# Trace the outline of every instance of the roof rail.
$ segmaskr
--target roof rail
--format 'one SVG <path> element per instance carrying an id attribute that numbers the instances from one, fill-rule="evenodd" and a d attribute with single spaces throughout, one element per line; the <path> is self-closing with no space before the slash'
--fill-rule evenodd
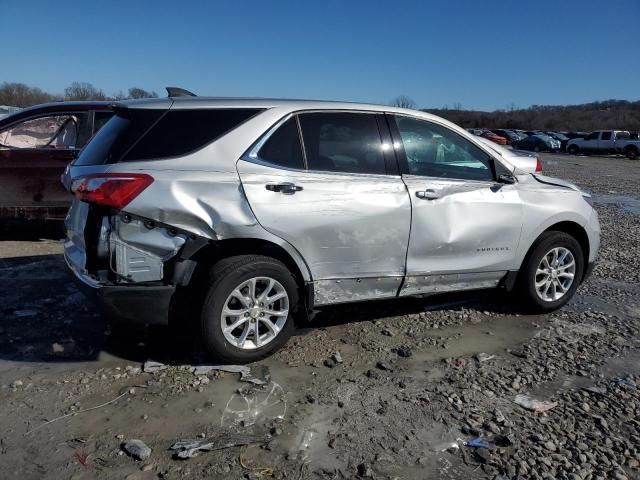
<path id="1" fill-rule="evenodd" d="M 168 97 L 172 97 L 191 96 L 195 97 L 196 95 L 193 93 L 185 89 L 177 87 L 165 87 L 167 91 Z"/>

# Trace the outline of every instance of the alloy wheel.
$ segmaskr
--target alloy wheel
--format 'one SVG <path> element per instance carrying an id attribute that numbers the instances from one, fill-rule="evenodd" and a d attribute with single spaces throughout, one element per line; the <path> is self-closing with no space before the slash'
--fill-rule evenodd
<path id="1" fill-rule="evenodd" d="M 539 298 L 546 302 L 551 302 L 556 301 L 563 297 L 569 290 L 574 282 L 576 269 L 576 263 L 573 253 L 568 249 L 564 247 L 555 247 L 545 254 L 542 258 L 537 268 L 535 275 L 535 287 Z"/>
<path id="2" fill-rule="evenodd" d="M 248 350 L 264 347 L 276 338 L 286 323 L 289 313 L 289 298 L 286 290 L 281 283 L 271 277 L 254 277 L 243 282 L 235 287 L 225 301 L 221 314 L 221 326 L 225 339 L 237 348 Z"/>

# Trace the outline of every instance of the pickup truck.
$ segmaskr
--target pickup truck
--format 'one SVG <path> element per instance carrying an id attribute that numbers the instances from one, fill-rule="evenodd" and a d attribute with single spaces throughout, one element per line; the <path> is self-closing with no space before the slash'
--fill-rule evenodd
<path id="1" fill-rule="evenodd" d="M 572 139 L 567 142 L 567 152 L 571 154 L 586 153 L 621 153 L 631 159 L 638 158 L 640 151 L 640 140 L 636 139 L 632 139 L 629 131 L 611 130 L 592 132 L 583 138 L 576 138 Z"/>

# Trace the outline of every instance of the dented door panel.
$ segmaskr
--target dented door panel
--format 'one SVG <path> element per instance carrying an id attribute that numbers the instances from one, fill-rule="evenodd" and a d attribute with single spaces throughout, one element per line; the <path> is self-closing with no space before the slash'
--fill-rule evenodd
<path id="1" fill-rule="evenodd" d="M 407 175 L 403 177 L 410 193 L 413 208 L 411 236 L 407 260 L 407 276 L 417 276 L 452 273 L 502 271 L 520 268 L 514 261 L 522 230 L 523 207 L 515 185 L 497 185 L 490 182 L 446 179 Z M 428 198 L 418 192 L 428 192 Z M 448 276 L 440 280 L 446 283 Z"/>
<path id="2" fill-rule="evenodd" d="M 405 259 L 409 235 L 411 208 L 406 188 L 399 176 L 328 173 L 279 169 L 256 163 L 240 160 L 237 165 L 245 192 L 256 218 L 265 229 L 293 245 L 305 259 L 315 280 L 388 276 L 404 276 Z M 291 183 L 303 189 L 293 194 L 289 194 L 267 190 L 267 184 Z M 389 296 L 395 295 L 394 283 L 389 281 Z"/>

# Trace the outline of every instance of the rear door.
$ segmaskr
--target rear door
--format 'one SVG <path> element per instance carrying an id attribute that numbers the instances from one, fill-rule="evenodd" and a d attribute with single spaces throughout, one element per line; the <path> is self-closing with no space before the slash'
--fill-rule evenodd
<path id="1" fill-rule="evenodd" d="M 87 122 L 88 112 L 66 112 L 62 111 L 27 118 L 9 126 L 0 132 L 0 183 L 3 187 L 0 191 L 0 207 L 5 215 L 24 215 L 29 217 L 62 218 L 70 198 L 59 181 L 66 166 L 74 157 L 78 150 L 78 141 Z"/>
<path id="2" fill-rule="evenodd" d="M 369 112 L 322 111 L 301 113 L 284 119 L 246 156 L 237 163 L 243 187 L 252 209 L 261 225 L 270 232 L 286 240 L 300 252 L 310 268 L 314 281 L 315 303 L 322 304 L 395 296 L 403 278 L 410 226 L 411 208 L 406 188 L 398 173 L 384 116 Z"/>
<path id="3" fill-rule="evenodd" d="M 415 117 L 394 115 L 389 117 L 403 175 L 413 207 L 411 230 L 407 260 L 407 276 L 401 295 L 439 291 L 494 287 L 508 270 L 515 268 L 514 258 L 521 235 L 523 208 L 515 185 L 496 184 L 496 168 L 503 168 L 481 149 L 461 135 L 445 126 Z"/>

